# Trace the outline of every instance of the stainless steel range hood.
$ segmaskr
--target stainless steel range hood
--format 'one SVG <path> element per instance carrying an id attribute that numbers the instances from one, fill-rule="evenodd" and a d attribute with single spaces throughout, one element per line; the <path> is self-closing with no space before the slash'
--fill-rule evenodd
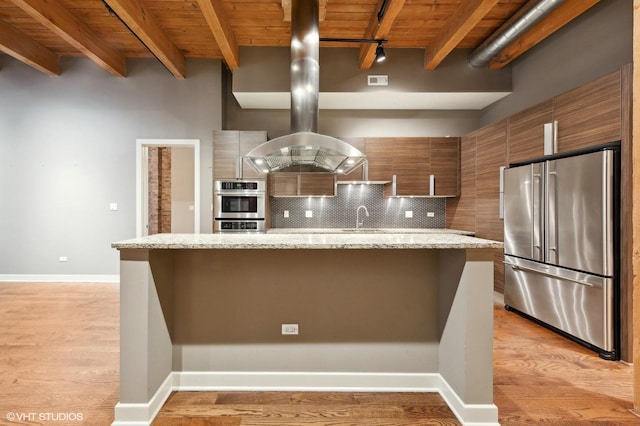
<path id="1" fill-rule="evenodd" d="M 318 172 L 347 174 L 366 160 L 365 155 L 350 144 L 335 138 L 317 133 L 318 124 L 319 72 L 319 9 L 318 0 L 292 0 L 291 9 L 291 134 L 273 139 L 257 147 L 244 156 L 244 160 L 258 173 L 279 172 Z"/>

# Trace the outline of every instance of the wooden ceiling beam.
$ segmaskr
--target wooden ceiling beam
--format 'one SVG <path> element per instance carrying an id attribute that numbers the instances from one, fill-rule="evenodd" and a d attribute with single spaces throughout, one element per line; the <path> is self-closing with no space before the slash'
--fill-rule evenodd
<path id="1" fill-rule="evenodd" d="M 504 49 L 489 62 L 489 68 L 493 70 L 501 69 L 512 61 L 569 22 L 599 2 L 599 0 L 566 0 L 548 15 Z"/>
<path id="2" fill-rule="evenodd" d="M 474 0 L 463 2 L 449 21 L 443 31 L 434 44 L 426 49 L 425 58 L 425 69 L 434 70 L 446 57 L 454 48 L 456 48 L 466 35 L 473 30 L 492 8 L 497 4 L 498 0 Z"/>
<path id="3" fill-rule="evenodd" d="M 0 51 L 7 54 L 32 67 L 42 72 L 52 76 L 60 75 L 59 60 L 58 56 L 23 33 L 17 30 L 4 22 L 0 21 Z"/>
<path id="4" fill-rule="evenodd" d="M 153 15 L 144 5 L 140 0 L 105 0 L 109 6 L 134 34 L 167 69 L 178 79 L 184 79 L 186 74 L 186 60 L 184 56 L 171 40 L 153 17 Z"/>
<path id="5" fill-rule="evenodd" d="M 109 46 L 71 13 L 58 2 L 42 0 L 9 0 L 14 4 L 75 48 L 112 74 L 119 77 L 124 77 L 126 73 L 126 64 L 125 57 L 118 51 Z"/>
<path id="6" fill-rule="evenodd" d="M 366 39 L 385 39 L 388 35 L 396 18 L 404 6 L 406 0 L 387 0 L 386 10 L 381 20 L 378 20 L 378 13 L 382 5 L 385 0 L 379 0 L 374 13 L 371 18 L 366 34 Z M 361 69 L 370 69 L 375 60 L 375 54 L 377 46 L 375 43 L 363 43 L 360 48 L 359 63 Z"/>
<path id="7" fill-rule="evenodd" d="M 226 63 L 231 70 L 239 67 L 239 49 L 233 31 L 225 14 L 222 2 L 221 0 L 196 0 L 206 21 L 216 41 Z"/>

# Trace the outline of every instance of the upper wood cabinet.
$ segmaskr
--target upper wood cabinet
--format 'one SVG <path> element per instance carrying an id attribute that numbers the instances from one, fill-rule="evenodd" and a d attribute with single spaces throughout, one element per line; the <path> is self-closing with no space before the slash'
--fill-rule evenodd
<path id="1" fill-rule="evenodd" d="M 621 132 L 622 126 L 622 96 L 621 71 L 616 71 L 563 94 L 553 98 L 553 119 L 558 122 L 558 151 L 563 152 L 619 140 L 623 137 Z"/>
<path id="2" fill-rule="evenodd" d="M 334 196 L 334 174 L 318 173 L 270 173 L 268 182 L 269 192 L 269 196 Z"/>
<path id="3" fill-rule="evenodd" d="M 390 181 L 393 174 L 394 150 L 394 138 L 366 138 L 365 145 L 365 153 L 367 158 L 368 176 L 368 180 L 377 181 Z"/>
<path id="4" fill-rule="evenodd" d="M 213 136 L 213 179 L 265 178 L 265 176 L 257 173 L 243 162 L 243 156 L 259 145 L 267 141 L 267 131 L 241 131 L 225 130 L 223 131 L 214 131 Z"/>
<path id="5" fill-rule="evenodd" d="M 400 196 L 405 195 L 429 195 L 429 177 L 431 173 L 431 143 L 429 138 L 396 138 L 393 142 L 393 174 L 396 175 L 396 195 Z"/>
<path id="6" fill-rule="evenodd" d="M 396 175 L 396 196 L 430 196 L 430 175 L 435 175 L 435 196 L 457 196 L 459 192 L 459 169 L 460 143 L 459 138 L 409 138 L 341 138 L 366 154 L 368 172 L 365 180 L 374 181 L 391 181 L 393 176 Z M 359 181 L 365 179 L 362 168 L 358 168 L 348 175 L 338 175 L 306 173 L 299 174 L 281 173 L 272 173 L 269 177 L 270 196 L 310 196 L 333 195 L 335 190 L 334 178 L 338 181 Z M 385 195 L 391 195 L 391 184 L 385 190 Z"/>
<path id="7" fill-rule="evenodd" d="M 621 71 L 616 71 L 514 115 L 508 118 L 508 134 L 507 155 L 508 163 L 523 161 L 539 157 L 544 155 L 544 125 L 555 121 L 557 128 L 557 148 L 559 153 L 615 141 L 622 139 L 622 92 Z"/>
<path id="8" fill-rule="evenodd" d="M 369 180 L 391 180 L 394 174 L 396 177 L 396 196 L 457 196 L 459 192 L 459 138 L 366 138 L 366 154 L 368 162 L 368 172 Z M 435 194 L 430 194 L 430 175 L 434 175 L 435 187 Z"/>
<path id="9" fill-rule="evenodd" d="M 508 129 L 507 162 L 512 163 L 540 157 L 544 155 L 544 125 L 553 121 L 553 101 L 549 100 L 538 105 L 527 109 L 508 118 Z"/>
<path id="10" fill-rule="evenodd" d="M 459 138 L 431 138 L 430 149 L 430 174 L 434 175 L 435 179 L 435 195 L 444 196 L 458 196 L 460 192 L 460 142 Z"/>

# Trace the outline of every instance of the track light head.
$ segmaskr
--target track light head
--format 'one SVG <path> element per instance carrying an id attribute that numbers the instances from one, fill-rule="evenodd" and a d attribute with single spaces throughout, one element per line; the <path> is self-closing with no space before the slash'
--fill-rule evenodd
<path id="1" fill-rule="evenodd" d="M 386 59 L 386 55 L 382 46 L 382 43 L 378 43 L 375 54 L 375 61 L 378 63 L 382 62 Z"/>

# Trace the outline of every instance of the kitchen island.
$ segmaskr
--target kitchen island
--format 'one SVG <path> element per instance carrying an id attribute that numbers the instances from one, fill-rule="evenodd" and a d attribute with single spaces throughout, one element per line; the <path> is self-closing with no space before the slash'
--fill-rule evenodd
<path id="1" fill-rule="evenodd" d="M 200 234 L 161 234 L 113 243 L 120 252 L 121 338 L 120 402 L 116 405 L 114 425 L 149 424 L 173 390 L 396 391 L 439 392 L 463 424 L 499 424 L 492 390 L 493 250 L 501 248 L 503 243 L 475 238 L 460 232 L 414 233 L 368 232 L 338 233 Z M 282 324 L 299 324 L 299 335 L 281 335 Z"/>

